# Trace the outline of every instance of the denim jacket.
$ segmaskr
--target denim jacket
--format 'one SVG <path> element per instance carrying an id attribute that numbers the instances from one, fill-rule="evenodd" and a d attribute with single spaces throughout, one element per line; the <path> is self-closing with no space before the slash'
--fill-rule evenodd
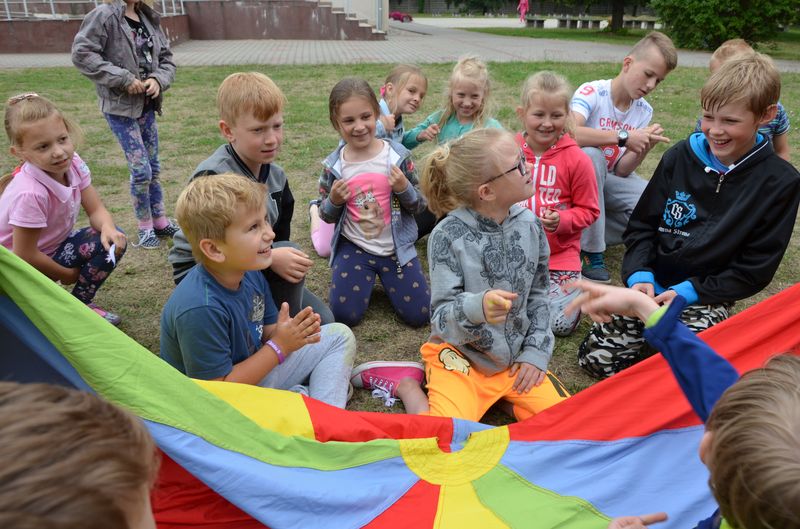
<path id="1" fill-rule="evenodd" d="M 146 98 L 145 94 L 129 94 L 126 89 L 138 76 L 139 68 L 135 45 L 125 18 L 125 2 L 116 0 L 111 4 L 102 4 L 86 15 L 72 44 L 72 62 L 80 72 L 94 82 L 99 99 L 100 110 L 104 113 L 134 118 L 142 116 Z M 160 86 L 160 93 L 154 102 L 156 111 L 160 114 L 163 91 L 167 90 L 174 79 L 176 68 L 168 42 L 160 27 L 160 16 L 143 2 L 139 2 L 137 9 L 142 23 L 147 29 L 153 40 L 153 70 L 147 76 L 156 79 Z"/>
<path id="2" fill-rule="evenodd" d="M 400 266 L 404 266 L 417 255 L 414 245 L 417 239 L 418 231 L 414 215 L 426 210 L 427 202 L 418 189 L 418 181 L 415 168 L 411 158 L 411 152 L 400 144 L 384 138 L 390 145 L 390 163 L 399 167 L 411 184 L 401 193 L 392 193 L 391 208 L 391 228 L 396 255 Z M 323 169 L 319 179 L 320 196 L 322 200 L 319 208 L 321 220 L 336 224 L 331 246 L 331 265 L 336 254 L 344 217 L 345 205 L 336 205 L 331 202 L 329 195 L 334 181 L 341 178 L 341 154 L 345 144 L 341 143 L 338 148 L 322 162 Z"/>

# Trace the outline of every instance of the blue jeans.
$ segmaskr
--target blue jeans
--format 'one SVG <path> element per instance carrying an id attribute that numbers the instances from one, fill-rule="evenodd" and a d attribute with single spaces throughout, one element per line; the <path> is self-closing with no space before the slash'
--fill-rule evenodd
<path id="1" fill-rule="evenodd" d="M 160 167 L 158 156 L 158 135 L 154 110 L 149 110 L 138 119 L 109 114 L 103 114 L 121 146 L 126 157 L 130 173 L 130 189 L 135 215 L 141 228 L 152 228 L 152 220 L 165 217 L 163 194 L 159 179 Z"/>
<path id="2" fill-rule="evenodd" d="M 102 245 L 99 232 L 90 227 L 86 227 L 72 232 L 61 244 L 52 255 L 52 259 L 61 266 L 80 269 L 79 277 L 73 289 L 72 294 L 85 304 L 91 303 L 100 287 L 116 266 L 108 258 L 108 253 Z M 117 264 L 124 254 L 124 248 L 116 259 Z"/>

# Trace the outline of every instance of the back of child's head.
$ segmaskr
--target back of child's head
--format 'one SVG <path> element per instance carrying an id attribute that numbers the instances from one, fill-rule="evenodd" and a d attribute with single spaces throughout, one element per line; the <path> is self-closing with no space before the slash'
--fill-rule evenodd
<path id="1" fill-rule="evenodd" d="M 501 168 L 500 159 L 504 151 L 503 144 L 510 150 L 518 150 L 513 134 L 502 129 L 492 128 L 474 129 L 461 137 L 439 146 L 424 161 L 420 181 L 421 190 L 427 199 L 429 209 L 440 218 L 460 206 L 471 206 L 475 197 L 475 190 L 493 174 L 501 172 L 508 168 Z"/>
<path id="2" fill-rule="evenodd" d="M 265 186 L 244 176 L 231 173 L 205 176 L 194 178 L 180 195 L 177 201 L 175 211 L 178 222 L 191 246 L 195 258 L 201 262 L 207 262 L 199 248 L 199 242 L 204 239 L 219 241 L 225 241 L 225 232 L 240 211 L 256 211 L 265 207 L 267 190 Z"/>
<path id="3" fill-rule="evenodd" d="M 475 127 L 480 127 L 490 116 L 490 106 L 491 84 L 487 65 L 478 56 L 463 56 L 454 66 L 446 88 L 445 99 L 445 110 L 439 123 L 441 128 L 456 111 L 453 101 L 453 95 L 459 85 L 467 83 L 473 85 L 483 92 L 481 107 L 475 113 L 473 119 Z"/>
<path id="4" fill-rule="evenodd" d="M 379 104 L 376 96 L 374 92 L 367 81 L 361 78 L 353 77 L 349 77 L 341 80 L 332 88 L 329 98 L 329 117 L 334 129 L 339 130 L 339 126 L 338 117 L 341 106 L 346 102 L 352 98 L 361 98 L 365 100 L 372 109 L 376 120 L 380 113 Z"/>
<path id="5" fill-rule="evenodd" d="M 157 473 L 158 458 L 154 443 L 145 426 L 139 419 L 94 395 L 59 386 L 0 382 L 0 523 L 0 527 L 21 529 L 32 528 L 86 529 L 129 528 L 132 518 L 148 506 L 146 499 Z"/>
<path id="6" fill-rule="evenodd" d="M 751 52 L 755 50 L 743 39 L 737 38 L 725 41 L 713 52 L 709 64 L 712 73 L 718 69 L 724 62 L 736 55 L 746 52 Z"/>
<path id="7" fill-rule="evenodd" d="M 4 111 L 4 125 L 7 136 L 11 145 L 17 147 L 23 147 L 23 143 L 32 139 L 26 137 L 27 126 L 43 119 L 49 118 L 54 115 L 59 116 L 63 121 L 73 145 L 78 145 L 82 139 L 82 132 L 78 125 L 66 116 L 48 99 L 35 93 L 24 93 L 12 97 L 7 100 Z M 0 178 L 0 193 L 2 193 L 10 182 L 13 175 L 9 174 Z"/>
<path id="8" fill-rule="evenodd" d="M 405 86 L 413 77 L 417 77 L 423 81 L 427 90 L 427 86 L 428 80 L 426 76 L 418 66 L 410 64 L 399 64 L 392 68 L 384 80 L 384 86 L 390 84 L 392 85 L 394 94 L 397 94 L 401 92 Z"/>
<path id="9" fill-rule="evenodd" d="M 656 31 L 651 31 L 634 45 L 629 54 L 636 59 L 645 59 L 650 51 L 656 50 L 663 59 L 668 73 L 677 67 L 678 60 L 677 51 L 671 39 L 663 33 Z"/>
<path id="10" fill-rule="evenodd" d="M 278 86 L 267 76 L 258 72 L 238 72 L 228 76 L 220 85 L 217 92 L 217 106 L 220 118 L 229 125 L 235 125 L 239 118 L 250 115 L 261 121 L 267 121 L 274 115 L 282 111 L 286 105 L 286 98 Z"/>
<path id="11" fill-rule="evenodd" d="M 533 103 L 536 97 L 541 96 L 556 97 L 563 101 L 563 106 L 565 110 L 566 120 L 563 131 L 571 135 L 573 134 L 575 125 L 569 108 L 573 93 L 571 86 L 564 77 L 552 71 L 541 71 L 529 76 L 524 83 L 521 91 L 520 106 L 523 111 L 528 109 Z"/>
<path id="12" fill-rule="evenodd" d="M 736 55 L 723 63 L 718 70 L 709 77 L 701 91 L 701 105 L 704 110 L 710 111 L 715 110 L 722 106 L 733 103 L 744 103 L 751 112 L 758 118 L 764 115 L 771 106 L 777 104 L 781 90 L 781 76 L 770 57 L 756 52 L 745 52 Z"/>
<path id="13" fill-rule="evenodd" d="M 786 354 L 773 358 L 763 367 L 749 372 L 726 391 L 714 407 L 705 427 L 712 435 L 706 458 L 710 472 L 710 485 L 726 521 L 735 529 L 800 529 L 800 357 Z"/>

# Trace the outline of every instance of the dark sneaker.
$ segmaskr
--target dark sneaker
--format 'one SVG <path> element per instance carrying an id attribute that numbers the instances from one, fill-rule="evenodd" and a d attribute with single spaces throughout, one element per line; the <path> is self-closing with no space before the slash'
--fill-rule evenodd
<path id="1" fill-rule="evenodd" d="M 170 238 L 174 236 L 180 229 L 180 228 L 174 220 L 170 219 L 168 225 L 163 228 L 154 228 L 153 231 L 156 237 L 163 239 Z"/>
<path id="2" fill-rule="evenodd" d="M 160 240 L 156 235 L 154 229 L 139 229 L 138 232 L 139 240 L 138 244 L 133 244 L 133 246 L 145 249 L 156 249 L 160 247 Z"/>
<path id="3" fill-rule="evenodd" d="M 610 283 L 610 274 L 605 264 L 603 252 L 597 253 L 580 251 L 581 260 L 582 266 L 581 273 L 583 277 L 589 280 L 601 283 Z"/>

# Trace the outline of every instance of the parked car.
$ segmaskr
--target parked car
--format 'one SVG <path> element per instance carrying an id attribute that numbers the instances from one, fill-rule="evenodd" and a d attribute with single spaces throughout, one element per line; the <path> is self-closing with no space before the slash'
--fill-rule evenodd
<path id="1" fill-rule="evenodd" d="M 399 11 L 394 11 L 389 13 L 389 18 L 397 21 L 406 22 L 410 22 L 414 20 L 411 15 L 407 13 Z"/>

